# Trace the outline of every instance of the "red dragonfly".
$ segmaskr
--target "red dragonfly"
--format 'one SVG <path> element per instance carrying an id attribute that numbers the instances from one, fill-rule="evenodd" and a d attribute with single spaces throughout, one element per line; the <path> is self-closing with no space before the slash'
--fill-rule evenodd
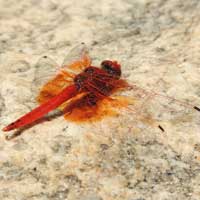
<path id="1" fill-rule="evenodd" d="M 38 87 L 42 85 L 39 89 L 39 94 L 36 99 L 40 105 L 28 113 L 3 128 L 3 131 L 9 131 L 23 127 L 31 124 L 37 120 L 40 119 L 51 111 L 57 108 L 63 112 L 66 119 L 78 122 L 86 121 L 91 119 L 98 120 L 107 115 L 115 115 L 116 113 L 107 106 L 105 110 L 105 104 L 110 103 L 114 108 L 127 107 L 132 102 L 132 98 L 112 98 L 113 94 L 120 90 L 129 89 L 139 92 L 138 97 L 140 96 L 140 98 L 144 95 L 151 96 L 158 96 L 166 99 L 175 101 L 178 104 L 200 111 L 200 108 L 167 96 L 161 95 L 156 93 L 148 92 L 140 88 L 135 85 L 131 85 L 121 78 L 121 66 L 117 61 L 105 60 L 101 63 L 101 68 L 96 67 L 91 65 L 91 60 L 88 54 L 88 51 L 84 43 L 71 50 L 61 67 L 57 68 L 47 62 L 48 58 L 45 56 L 39 61 L 40 65 L 36 69 L 36 78 L 35 82 Z M 42 78 L 41 70 L 45 71 L 45 66 L 49 66 L 45 73 L 49 74 Z M 157 124 L 159 129 L 164 132 L 164 128 L 159 124 Z M 104 104 L 104 108 L 100 106 Z M 130 107 L 130 111 L 132 111 Z"/>
<path id="2" fill-rule="evenodd" d="M 66 117 L 71 117 L 72 120 L 78 121 L 82 121 L 91 117 L 97 110 L 97 106 L 98 102 L 106 99 L 111 100 L 112 99 L 108 97 L 117 90 L 128 87 L 128 85 L 125 80 L 120 79 L 121 75 L 121 66 L 115 61 L 106 60 L 101 63 L 101 68 L 96 67 L 91 65 L 91 60 L 88 54 L 88 51 L 84 43 L 79 46 L 72 49 L 67 58 L 63 65 L 58 69 L 50 65 L 51 69 L 46 72 L 50 74 L 45 77 L 40 77 L 40 70 L 44 70 L 45 64 L 43 66 L 42 62 L 48 64 L 47 58 L 45 55 L 39 62 L 39 67 L 36 72 L 37 78 L 35 81 L 37 85 L 41 85 L 41 81 L 46 83 L 40 89 L 37 97 L 37 101 L 40 105 L 31 111 L 10 124 L 3 128 L 3 131 L 10 131 L 30 124 L 41 118 L 48 113 L 54 109 L 58 108 L 64 112 Z M 46 81 L 46 77 L 52 76 L 52 75 L 56 76 L 48 81 Z M 58 70 L 56 75 L 55 74 L 55 70 Z M 75 108 L 79 108 L 74 112 Z M 81 108 L 84 108 L 81 112 L 80 111 Z M 77 74 L 77 72 L 81 72 Z"/>

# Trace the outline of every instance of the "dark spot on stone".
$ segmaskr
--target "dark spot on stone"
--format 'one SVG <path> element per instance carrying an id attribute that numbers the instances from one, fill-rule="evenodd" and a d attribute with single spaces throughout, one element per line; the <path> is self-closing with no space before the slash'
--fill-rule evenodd
<path id="1" fill-rule="evenodd" d="M 34 166 L 33 171 L 37 171 L 37 168 L 35 167 Z"/>
<path id="2" fill-rule="evenodd" d="M 104 150 L 106 150 L 110 147 L 106 144 L 100 144 L 101 149 Z"/>
<path id="3" fill-rule="evenodd" d="M 68 175 L 64 177 L 64 182 L 68 183 L 69 185 L 73 187 L 73 186 L 78 185 L 80 187 L 82 183 L 82 182 L 76 175 L 70 174 L 72 175 Z"/>
<path id="4" fill-rule="evenodd" d="M 141 29 L 140 28 L 136 28 L 133 32 L 134 35 L 139 35 L 141 33 Z"/>
<path id="5" fill-rule="evenodd" d="M 167 171 L 166 174 L 168 176 L 170 176 L 174 174 L 170 171 Z"/>
<path id="6" fill-rule="evenodd" d="M 165 51 L 165 48 L 161 47 L 157 47 L 156 50 L 156 51 L 161 53 Z"/>
<path id="7" fill-rule="evenodd" d="M 64 187 L 65 186 L 60 186 L 55 193 L 52 194 L 48 197 L 53 200 L 59 199 L 57 200 L 61 199 L 60 200 L 64 199 L 68 199 L 67 198 L 69 191 L 69 189 Z"/>
<path id="8" fill-rule="evenodd" d="M 62 131 L 65 132 L 68 128 L 68 126 L 67 126 L 63 128 Z"/>
<path id="9" fill-rule="evenodd" d="M 92 45 L 94 46 L 98 44 L 98 42 L 97 41 L 93 41 Z"/>

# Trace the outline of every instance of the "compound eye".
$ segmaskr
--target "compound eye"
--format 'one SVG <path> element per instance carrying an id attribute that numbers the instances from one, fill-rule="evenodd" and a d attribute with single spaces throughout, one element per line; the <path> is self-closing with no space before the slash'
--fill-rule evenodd
<path id="1" fill-rule="evenodd" d="M 108 70 L 112 70 L 112 61 L 106 60 L 101 63 L 101 68 L 107 71 Z"/>
<path id="2" fill-rule="evenodd" d="M 115 78 L 119 78 L 121 75 L 121 66 L 115 61 L 106 60 L 101 63 L 101 68 L 106 71 L 111 75 L 115 77 Z"/>

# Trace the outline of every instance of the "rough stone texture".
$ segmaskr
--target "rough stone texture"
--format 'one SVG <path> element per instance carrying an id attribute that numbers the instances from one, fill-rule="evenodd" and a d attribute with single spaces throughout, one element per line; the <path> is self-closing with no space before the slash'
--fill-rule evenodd
<path id="1" fill-rule="evenodd" d="M 102 60 L 107 58 L 119 60 L 123 67 L 123 76 L 128 80 L 142 87 L 164 93 L 195 104 L 200 102 L 200 69 L 200 0 L 101 0 L 97 1 L 87 0 L 80 1 L 32 0 L 0 0 L 0 113 L 1 127 L 27 112 L 33 105 L 31 87 L 34 77 L 34 66 L 41 55 L 47 55 L 60 63 L 71 47 L 83 41 L 89 45 L 94 64 L 98 65 Z M 150 103 L 145 103 L 143 112 L 149 112 L 151 116 L 159 117 L 163 113 L 162 126 L 166 128 L 164 133 L 152 126 L 147 127 L 137 121 L 136 116 L 130 111 L 111 119 L 96 123 L 81 126 L 67 122 L 61 117 L 39 124 L 26 130 L 19 136 L 8 142 L 2 132 L 0 138 L 0 200 L 40 200 L 55 199 L 108 200 L 200 200 L 200 130 L 199 115 L 185 107 L 179 109 L 177 103 L 173 107 L 165 97 L 161 102 L 167 105 L 166 109 L 150 108 Z M 180 112 L 169 112 L 170 105 Z M 128 91 L 128 95 L 134 95 L 134 91 Z"/>

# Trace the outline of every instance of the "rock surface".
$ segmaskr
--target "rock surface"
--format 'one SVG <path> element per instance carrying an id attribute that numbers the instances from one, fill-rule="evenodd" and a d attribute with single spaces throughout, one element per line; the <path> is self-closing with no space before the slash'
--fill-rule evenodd
<path id="1" fill-rule="evenodd" d="M 60 63 L 71 47 L 79 43 L 84 42 L 88 44 L 94 64 L 98 65 L 104 59 L 117 59 L 122 65 L 124 78 L 142 87 L 173 96 L 177 99 L 184 100 L 194 104 L 200 105 L 200 19 L 200 0 L 194 0 L 101 0 L 97 2 L 90 0 L 77 1 L 43 0 L 39 1 L 33 0 L 0 0 L 0 115 L 1 127 L 27 112 L 33 105 L 33 95 L 31 89 L 34 78 L 33 70 L 36 62 L 43 55 L 47 55 L 53 58 L 56 62 Z M 81 125 L 70 123 L 60 117 L 47 122 L 38 124 L 26 130 L 19 136 L 7 141 L 3 132 L 0 137 L 0 200 L 45 200 L 49 199 L 72 200 L 150 200 L 154 199 L 165 200 L 200 200 L 200 130 L 199 115 L 184 106 L 179 110 L 179 104 L 174 102 L 173 110 L 169 113 L 170 102 L 165 98 L 160 102 L 166 104 L 165 110 L 155 107 L 150 110 L 148 100 L 144 105 L 142 112 L 147 111 L 155 117 L 167 113 L 161 122 L 165 129 L 164 133 L 156 127 L 146 126 L 142 123 L 138 123 L 135 115 L 130 111 L 115 118 L 107 119 L 93 124 Z M 127 95 L 133 95 L 134 91 L 129 91 Z M 174 109 L 180 111 L 174 113 Z"/>

